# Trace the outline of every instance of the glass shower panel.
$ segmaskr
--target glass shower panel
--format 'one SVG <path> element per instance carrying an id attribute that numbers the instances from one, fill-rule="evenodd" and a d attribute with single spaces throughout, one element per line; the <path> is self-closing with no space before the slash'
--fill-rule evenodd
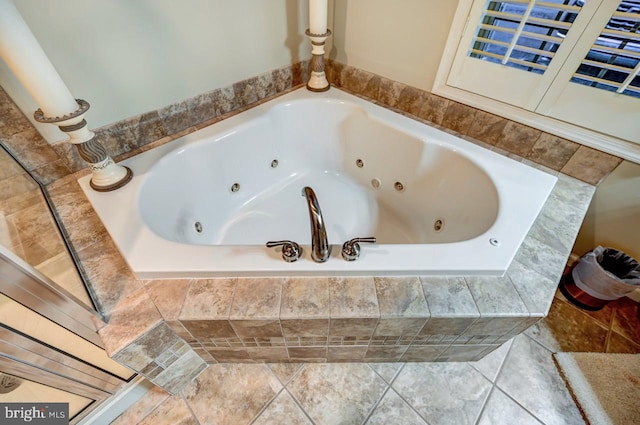
<path id="1" fill-rule="evenodd" d="M 36 182 L 4 148 L 0 145 L 0 244 L 12 252 L 73 295 L 80 301 L 92 309 L 93 305 L 84 286 L 39 186 Z"/>

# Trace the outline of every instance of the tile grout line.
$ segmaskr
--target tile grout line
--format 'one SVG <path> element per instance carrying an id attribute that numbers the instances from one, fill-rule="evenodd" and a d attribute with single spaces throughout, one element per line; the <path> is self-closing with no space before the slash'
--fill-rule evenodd
<path id="1" fill-rule="evenodd" d="M 275 394 L 273 398 L 268 401 L 258 412 L 248 423 L 247 425 L 251 425 L 255 423 L 267 409 L 280 395 L 285 389 L 284 384 L 281 389 Z M 264 365 L 269 369 L 268 366 Z"/>
<path id="2" fill-rule="evenodd" d="M 315 421 L 311 418 L 311 417 L 299 402 L 296 397 L 292 395 L 286 386 L 283 388 L 284 392 L 285 390 L 294 402 L 300 409 L 310 422 L 312 425 L 316 425 Z"/>
<path id="3" fill-rule="evenodd" d="M 187 408 L 198 425 L 202 425 L 201 424 L 199 420 L 193 411 L 192 407 L 191 406 L 184 395 L 184 390 L 181 390 L 179 394 L 182 399 L 187 407 Z"/>
<path id="4" fill-rule="evenodd" d="M 365 425 L 373 414 L 377 409 L 383 399 L 391 388 L 391 385 L 387 383 L 384 379 L 372 370 L 376 376 L 384 382 L 386 386 L 385 390 L 383 392 L 375 404 L 374 404 L 361 423 L 361 425 Z"/>
<path id="5" fill-rule="evenodd" d="M 389 384 L 389 388 L 393 390 L 397 394 L 399 398 L 407 404 L 413 412 L 414 411 L 427 425 L 431 425 L 428 420 L 421 415 L 410 402 L 406 400 L 404 396 L 399 392 L 395 390 L 392 386 L 395 381 L 400 374 L 404 369 L 408 363 L 409 362 L 405 362 L 400 368 L 393 378 Z"/>

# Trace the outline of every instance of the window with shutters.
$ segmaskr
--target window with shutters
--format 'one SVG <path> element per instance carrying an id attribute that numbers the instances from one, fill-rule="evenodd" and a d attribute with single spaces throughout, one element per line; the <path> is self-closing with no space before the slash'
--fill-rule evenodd
<path id="1" fill-rule="evenodd" d="M 572 133 L 595 140 L 596 147 L 623 156 L 640 161 L 640 0 L 460 0 L 458 14 L 450 35 L 449 56 L 443 59 L 434 92 L 510 118 L 532 125 L 561 128 L 560 135 L 566 137 Z"/>

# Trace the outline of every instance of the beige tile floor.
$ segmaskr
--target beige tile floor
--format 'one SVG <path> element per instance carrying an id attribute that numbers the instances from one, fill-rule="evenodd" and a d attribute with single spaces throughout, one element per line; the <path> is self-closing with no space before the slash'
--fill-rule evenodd
<path id="1" fill-rule="evenodd" d="M 116 420 L 113 424 L 228 424 L 233 425 L 302 424 L 385 424 L 457 425 L 472 424 L 584 424 L 583 420 L 552 360 L 552 353 L 560 351 L 640 352 L 640 310 L 638 304 L 626 298 L 612 303 L 599 312 L 589 313 L 574 307 L 558 292 L 547 318 L 478 362 L 454 363 L 232 364 L 213 364 L 180 394 L 171 396 L 159 389 L 153 390 Z"/>

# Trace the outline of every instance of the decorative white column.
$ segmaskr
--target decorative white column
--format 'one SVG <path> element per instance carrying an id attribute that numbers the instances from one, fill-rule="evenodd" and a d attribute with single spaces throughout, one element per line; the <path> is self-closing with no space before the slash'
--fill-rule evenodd
<path id="1" fill-rule="evenodd" d="M 324 58 L 325 52 L 324 48 L 326 39 L 331 35 L 331 31 L 327 27 L 327 17 L 328 5 L 327 0 L 309 0 L 310 27 L 306 30 L 305 34 L 311 39 L 312 45 L 312 58 L 310 64 L 310 77 L 306 87 L 311 91 L 319 92 L 328 91 L 330 87 L 325 72 L 325 65 Z"/>
<path id="2" fill-rule="evenodd" d="M 75 145 L 81 157 L 90 165 L 92 172 L 91 187 L 98 191 L 108 191 L 117 189 L 132 179 L 132 173 L 130 169 L 115 164 L 102 145 L 97 141 L 94 133 L 88 129 L 84 116 L 89 108 L 89 103 L 83 100 L 74 98 L 50 61 L 11 0 L 0 0 L 0 56 L 12 71 L 23 86 L 40 107 L 34 114 L 36 121 L 55 125 L 70 136 L 69 141 Z"/>

